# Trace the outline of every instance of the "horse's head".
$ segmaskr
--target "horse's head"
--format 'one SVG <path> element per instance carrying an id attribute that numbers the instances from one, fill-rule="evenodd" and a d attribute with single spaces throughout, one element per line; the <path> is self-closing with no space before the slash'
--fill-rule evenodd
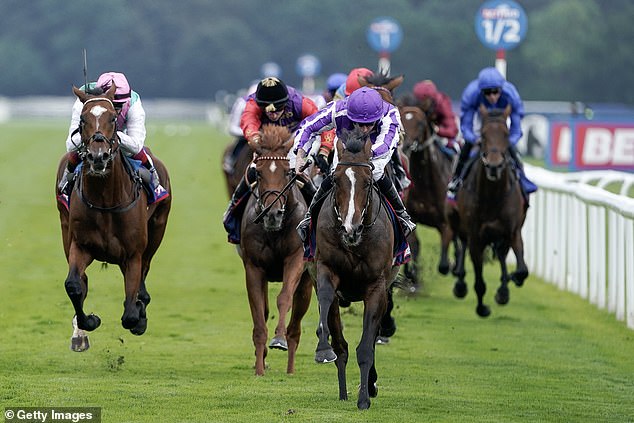
<path id="1" fill-rule="evenodd" d="M 427 142 L 432 139 L 432 131 L 426 116 L 422 109 L 417 106 L 401 106 L 399 109 L 403 126 L 405 132 L 402 147 L 404 152 L 407 153 L 411 151 L 420 151 L 428 145 Z"/>
<path id="2" fill-rule="evenodd" d="M 481 131 L 481 142 L 480 151 L 481 159 L 485 169 L 488 180 L 499 180 L 509 161 L 508 149 L 510 145 L 509 138 L 509 130 L 506 122 L 511 112 L 511 106 L 509 105 L 503 110 L 498 109 L 488 110 L 482 104 L 480 107 L 480 114 L 482 122 Z"/>
<path id="3" fill-rule="evenodd" d="M 373 165 L 369 162 L 372 155 L 372 145 L 367 135 L 357 127 L 350 131 L 345 131 L 337 142 L 338 163 L 333 176 L 335 190 L 334 205 L 336 214 L 342 229 L 341 239 L 344 245 L 355 246 L 361 242 L 361 237 L 370 203 L 373 180 L 372 175 Z"/>
<path id="4" fill-rule="evenodd" d="M 118 147 L 117 128 L 116 122 L 117 114 L 113 102 L 116 86 L 114 84 L 102 95 L 92 95 L 73 86 L 73 92 L 83 104 L 80 120 L 79 129 L 81 136 L 82 144 L 80 148 L 80 153 L 89 166 L 89 173 L 103 175 L 107 172 L 108 165 L 112 160 Z"/>
<path id="5" fill-rule="evenodd" d="M 260 213 L 264 208 L 269 208 L 263 219 L 264 228 L 269 231 L 278 231 L 282 228 L 289 192 L 279 195 L 290 180 L 292 173 L 287 155 L 293 144 L 293 139 L 290 132 L 286 127 L 274 125 L 264 125 L 261 130 L 261 141 L 256 145 L 252 145 L 257 156 L 254 161 L 257 173 L 257 186 L 256 193 L 257 199 L 256 212 Z"/>
<path id="6" fill-rule="evenodd" d="M 404 79 L 403 75 L 392 77 L 390 77 L 385 73 L 380 72 L 373 75 L 364 77 L 359 75 L 358 81 L 362 87 L 367 86 L 375 89 L 382 95 L 383 100 L 395 105 L 395 102 L 393 94 L 394 90 L 403 83 Z"/>

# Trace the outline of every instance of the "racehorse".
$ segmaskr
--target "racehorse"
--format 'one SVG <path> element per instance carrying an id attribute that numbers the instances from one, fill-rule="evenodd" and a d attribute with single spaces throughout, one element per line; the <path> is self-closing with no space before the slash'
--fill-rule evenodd
<path id="1" fill-rule="evenodd" d="M 244 264 L 248 297 L 253 321 L 253 341 L 255 348 L 255 375 L 264 375 L 268 331 L 266 325 L 269 313 L 268 298 L 268 282 L 282 281 L 282 288 L 277 298 L 277 306 L 279 315 L 274 337 L 268 347 L 288 351 L 287 373 L 294 373 L 294 361 L 301 334 L 301 320 L 309 307 L 312 290 L 312 280 L 305 268 L 303 258 L 303 244 L 295 229 L 307 210 L 307 205 L 295 181 L 294 171 L 291 171 L 287 155 L 294 142 L 289 131 L 286 127 L 265 124 L 261 129 L 261 140 L 255 147 L 255 165 L 257 173 L 257 181 L 245 209 L 241 224 L 241 239 L 239 252 Z M 292 312 L 288 329 L 285 325 L 286 316 L 292 304 Z"/>
<path id="2" fill-rule="evenodd" d="M 364 133 L 357 128 L 344 134 L 336 143 L 339 161 L 333 174 L 334 186 L 332 193 L 326 198 L 317 220 L 315 257 L 317 280 L 317 294 L 320 312 L 318 331 L 318 342 L 315 359 L 318 363 L 335 362 L 338 370 L 339 396 L 340 400 L 347 400 L 346 379 L 346 366 L 348 358 L 348 345 L 343 335 L 339 311 L 340 302 L 364 301 L 363 333 L 357 351 L 357 361 L 360 368 L 360 381 L 358 408 L 367 409 L 370 405 L 370 397 L 377 396 L 375 360 L 375 341 L 379 333 L 380 322 L 387 309 L 387 292 L 398 271 L 398 267 L 393 265 L 393 246 L 395 237 L 389 215 L 373 182 L 371 158 L 372 154 L 372 144 Z M 332 340 L 332 346 L 327 342 L 330 336 Z"/>
<path id="3" fill-rule="evenodd" d="M 252 160 L 253 160 L 253 151 L 247 142 L 245 142 L 238 152 L 232 167 L 230 170 L 224 164 L 231 161 L 229 158 L 239 142 L 241 142 L 239 138 L 236 138 L 233 142 L 228 145 L 225 150 L 222 157 L 223 171 L 225 178 L 228 195 L 231 197 Z"/>
<path id="4" fill-rule="evenodd" d="M 512 165 L 509 149 L 509 132 L 506 121 L 511 111 L 510 105 L 504 110 L 488 110 L 481 105 L 480 112 L 482 121 L 480 151 L 462 185 L 458 191 L 455 206 L 447 203 L 447 213 L 453 231 L 457 233 L 462 245 L 454 274 L 458 277 L 453 290 L 456 297 L 463 298 L 467 292 L 464 276 L 465 245 L 468 248 L 475 274 L 474 288 L 478 298 L 476 311 L 479 316 L 486 317 L 490 314 L 490 308 L 482 302 L 487 288 L 482 274 L 484 250 L 487 246 L 491 246 L 501 266 L 501 283 L 495 295 L 496 302 L 501 305 L 507 304 L 509 300 L 508 280 L 512 280 L 520 288 L 529 274 L 524 258 L 524 250 L 521 230 L 526 217 L 527 204 L 524 200 L 519 179 Z M 509 275 L 505 260 L 511 246 L 517 259 L 516 271 Z M 442 248 L 448 248 L 446 242 Z"/>
<path id="5" fill-rule="evenodd" d="M 458 243 L 446 219 L 445 210 L 445 204 L 446 188 L 452 173 L 452 159 L 442 151 L 441 140 L 434 132 L 424 111 L 419 106 L 401 106 L 399 108 L 405 133 L 401 147 L 404 153 L 409 159 L 409 171 L 412 182 L 406 198 L 406 208 L 415 222 L 437 229 L 441 237 L 441 245 L 453 241 L 455 254 L 457 254 Z M 412 260 L 405 265 L 404 273 L 413 283 L 413 291 L 417 290 L 419 286 L 419 273 L 417 263 L 420 251 L 420 247 L 415 229 L 408 238 L 412 253 Z M 449 263 L 446 250 L 441 250 L 441 255 L 437 270 L 443 274 L 447 274 L 449 270 Z"/>
<path id="6" fill-rule="evenodd" d="M 116 88 L 114 84 L 104 95 L 93 96 L 73 86 L 73 91 L 83 104 L 79 129 L 81 136 L 80 155 L 83 159 L 81 169 L 69 199 L 69 209 L 58 201 L 64 251 L 69 265 L 69 271 L 65 283 L 65 288 L 75 310 L 73 321 L 74 331 L 70 348 L 75 351 L 84 351 L 90 347 L 86 331 L 94 331 L 102 322 L 96 314 L 85 315 L 83 304 L 88 292 L 87 267 L 95 260 L 118 265 L 124 277 L 125 287 L 124 312 L 121 319 L 123 327 L 136 335 L 142 335 L 147 329 L 146 307 L 151 300 L 145 285 L 152 258 L 160 245 L 165 231 L 171 204 L 171 196 L 158 203 L 148 206 L 146 194 L 138 177 L 133 178 L 127 169 L 129 165 L 120 147 L 116 124 L 117 115 L 113 103 Z M 153 161 L 165 188 L 172 192 L 166 166 L 152 154 Z M 61 159 L 57 172 L 57 185 L 66 167 L 67 154 Z"/>

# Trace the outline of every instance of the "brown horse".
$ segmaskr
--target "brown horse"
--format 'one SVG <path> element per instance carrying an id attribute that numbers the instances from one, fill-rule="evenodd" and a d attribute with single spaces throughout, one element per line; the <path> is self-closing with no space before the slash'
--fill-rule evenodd
<path id="1" fill-rule="evenodd" d="M 230 199 L 246 170 L 253 159 L 253 151 L 249 145 L 250 144 L 245 143 L 237 154 L 235 161 L 231 169 L 227 169 L 224 164 L 230 161 L 228 158 L 232 153 L 238 143 L 245 141 L 240 141 L 240 137 L 236 139 L 226 147 L 222 157 L 223 171 L 225 178 L 227 190 Z"/>
<path id="2" fill-rule="evenodd" d="M 287 373 L 294 373 L 294 361 L 301 334 L 301 320 L 309 307 L 312 290 L 312 280 L 305 268 L 303 258 L 303 245 L 295 229 L 307 210 L 307 206 L 298 186 L 294 185 L 294 171 L 291 171 L 287 155 L 294 142 L 288 128 L 272 125 L 264 125 L 261 130 L 261 141 L 255 148 L 256 157 L 254 161 L 257 173 L 257 182 L 249 199 L 241 223 L 241 240 L 239 252 L 244 264 L 248 296 L 253 322 L 253 341 L 255 348 L 255 375 L 263 375 L 265 367 L 266 343 L 268 337 L 267 322 L 269 313 L 268 298 L 268 282 L 282 281 L 282 288 L 277 298 L 278 320 L 274 337 L 268 347 L 288 351 Z M 286 316 L 292 304 L 292 312 L 288 329 L 285 324 Z"/>
<path id="3" fill-rule="evenodd" d="M 458 277 L 453 292 L 459 299 L 466 295 L 467 289 L 464 279 L 465 245 L 468 248 L 475 274 L 474 288 L 478 298 L 476 311 L 479 316 L 486 317 L 490 314 L 490 308 L 482 302 L 487 288 L 482 274 L 484 250 L 487 246 L 491 246 L 501 266 L 501 284 L 494 298 L 499 305 L 507 304 L 509 300 L 508 280 L 513 280 L 517 286 L 521 286 L 528 275 L 528 270 L 523 256 L 524 252 L 521 230 L 526 216 L 527 205 L 524 201 L 519 180 L 512 165 L 509 151 L 509 132 L 506 122 L 511 110 L 509 105 L 505 111 L 497 110 L 488 111 L 481 105 L 480 112 L 482 122 L 480 151 L 457 194 L 455 207 L 447 202 L 447 211 L 452 230 L 456 232 L 462 245 L 454 274 Z M 517 270 L 509 275 L 505 260 L 511 246 L 517 259 Z M 442 248 L 448 248 L 446 242 Z"/>
<path id="4" fill-rule="evenodd" d="M 423 110 L 417 106 L 400 106 L 401 118 L 405 132 L 402 145 L 403 152 L 409 159 L 409 170 L 412 181 L 406 200 L 406 207 L 415 222 L 437 229 L 441 237 L 441 245 L 453 241 L 454 249 L 457 255 L 457 242 L 446 219 L 445 210 L 445 200 L 447 185 L 452 173 L 452 159 L 442 151 L 441 141 L 434 132 Z M 408 239 L 412 253 L 412 259 L 405 267 L 405 274 L 413 283 L 414 290 L 418 290 L 419 282 L 419 274 L 417 265 L 420 249 L 416 231 L 412 231 Z M 442 250 L 438 269 L 440 273 L 447 274 L 449 270 L 449 263 L 446 250 Z"/>
<path id="5" fill-rule="evenodd" d="M 398 267 L 392 265 L 394 234 L 390 219 L 377 188 L 373 185 L 371 157 L 371 143 L 363 132 L 355 128 L 337 141 L 338 164 L 334 172 L 334 187 L 332 193 L 325 201 L 318 217 L 316 231 L 316 252 L 317 294 L 320 311 L 317 346 L 315 359 L 318 363 L 335 362 L 338 370 L 339 396 L 340 400 L 347 400 L 346 375 L 346 366 L 348 358 L 348 345 L 343 335 L 339 311 L 340 302 L 364 301 L 363 333 L 357 351 L 357 361 L 360 368 L 359 409 L 367 409 L 370 405 L 370 397 L 377 396 L 375 360 L 375 345 L 381 322 L 387 308 L 387 292 L 398 271 Z M 332 341 L 332 346 L 327 342 L 330 336 Z"/>
<path id="6" fill-rule="evenodd" d="M 74 351 L 83 351 L 90 348 L 86 331 L 92 331 L 100 325 L 100 318 L 95 314 L 85 315 L 83 304 L 88 292 L 87 267 L 95 260 L 118 265 L 124 277 L 125 287 L 124 313 L 121 319 L 123 327 L 138 335 L 144 334 L 147 327 L 146 308 L 151 300 L 145 285 L 151 261 L 161 242 L 165 231 L 171 204 L 171 197 L 148 207 L 146 194 L 137 178 L 133 179 L 126 168 L 127 164 L 120 147 L 116 125 L 116 112 L 112 102 L 116 88 L 114 84 L 104 95 L 92 96 L 73 86 L 73 92 L 84 103 L 80 121 L 81 145 L 78 152 L 83 159 L 82 168 L 69 199 L 70 209 L 58 202 L 64 251 L 69 265 L 69 272 L 65 282 L 65 288 L 75 310 L 74 329 L 71 346 Z M 161 161 L 152 155 L 155 166 L 166 189 L 171 192 L 170 180 L 167 170 Z M 65 154 L 57 168 L 57 185 L 66 166 L 67 158 Z"/>

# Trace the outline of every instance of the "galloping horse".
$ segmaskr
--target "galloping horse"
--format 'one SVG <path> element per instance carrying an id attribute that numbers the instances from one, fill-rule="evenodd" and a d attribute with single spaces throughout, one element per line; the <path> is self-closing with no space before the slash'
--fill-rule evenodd
<path id="1" fill-rule="evenodd" d="M 529 273 L 524 258 L 524 251 L 521 230 L 525 220 L 527 207 L 522 194 L 520 182 L 512 165 L 509 153 L 509 132 L 506 121 L 511 112 L 510 105 L 504 110 L 488 110 L 482 105 L 480 111 L 482 122 L 480 152 L 457 194 L 457 205 L 447 204 L 448 217 L 452 228 L 457 234 L 463 247 L 460 252 L 454 274 L 458 277 L 453 289 L 455 296 L 461 298 L 466 295 L 467 289 L 464 279 L 465 245 L 468 248 L 475 274 L 475 283 L 474 288 L 478 298 L 476 311 L 479 316 L 486 317 L 490 314 L 490 308 L 482 302 L 487 288 L 482 274 L 484 249 L 491 246 L 501 266 L 501 284 L 494 298 L 499 305 L 508 304 L 509 298 L 508 280 L 513 280 L 517 286 L 522 286 Z M 517 270 L 509 275 L 505 260 L 511 246 L 517 259 Z M 445 250 L 448 246 L 448 242 L 442 245 Z"/>
<path id="2" fill-rule="evenodd" d="M 336 361 L 338 371 L 339 395 L 340 400 L 347 400 L 346 377 L 346 366 L 348 358 L 348 345 L 343 335 L 339 311 L 339 302 L 364 301 L 363 333 L 357 351 L 357 361 L 360 368 L 359 409 L 367 409 L 370 405 L 370 397 L 377 396 L 375 360 L 375 341 L 378 335 L 381 320 L 387 309 L 387 292 L 398 271 L 398 267 L 392 265 L 394 234 L 389 215 L 373 182 L 370 159 L 372 155 L 371 142 L 358 128 L 344 134 L 345 150 L 341 139 L 337 141 L 338 164 L 334 172 L 334 187 L 331 195 L 325 200 L 317 222 L 316 249 L 317 293 L 320 313 L 318 333 L 319 338 L 315 359 L 319 363 Z M 330 335 L 332 340 L 332 346 L 327 342 Z"/>
<path id="3" fill-rule="evenodd" d="M 409 159 L 409 169 L 412 182 L 406 200 L 406 207 L 415 222 L 438 229 L 441 237 L 441 245 L 453 241 L 455 254 L 457 254 L 457 242 L 446 219 L 445 210 L 445 200 L 447 184 L 451 176 L 452 159 L 442 151 L 440 140 L 435 134 L 423 110 L 417 106 L 400 106 L 401 118 L 405 132 L 402 147 L 403 152 Z M 415 291 L 419 285 L 419 274 L 417 265 L 420 249 L 415 230 L 408 238 L 412 252 L 412 259 L 405 267 L 405 275 L 413 281 Z M 447 274 L 449 270 L 449 263 L 446 250 L 442 250 L 438 269 L 440 273 Z"/>
<path id="4" fill-rule="evenodd" d="M 279 319 L 269 348 L 288 350 L 287 373 L 294 373 L 294 361 L 301 334 L 301 320 L 309 307 L 312 290 L 312 280 L 304 267 L 302 243 L 295 229 L 307 210 L 307 206 L 298 186 L 294 185 L 294 171 L 291 171 L 287 155 L 294 142 L 288 128 L 272 125 L 264 125 L 261 130 L 261 142 L 255 146 L 257 181 L 246 207 L 241 224 L 241 239 L 239 252 L 244 264 L 248 296 L 253 322 L 253 341 L 255 348 L 255 375 L 264 375 L 268 333 L 266 325 L 269 313 L 268 298 L 268 282 L 282 281 L 282 288 L 277 298 Z M 291 318 L 287 329 L 284 323 L 292 302 Z"/>
<path id="5" fill-rule="evenodd" d="M 98 328 L 102 320 L 95 314 L 85 315 L 83 304 L 88 292 L 87 267 L 95 260 L 118 265 L 124 277 L 125 287 L 124 313 L 121 319 L 122 326 L 136 335 L 142 335 L 147 329 L 146 307 L 151 300 L 145 284 L 151 261 L 161 242 L 165 231 L 171 204 L 171 196 L 148 207 L 146 194 L 138 177 L 133 178 L 127 170 L 129 166 L 120 147 L 116 124 L 117 113 L 112 103 L 116 88 L 114 84 L 104 95 L 92 96 L 73 86 L 73 93 L 84 103 L 80 121 L 81 145 L 78 152 L 83 159 L 81 170 L 69 200 L 69 209 L 58 202 L 64 250 L 69 266 L 69 272 L 65 282 L 65 288 L 75 310 L 73 322 L 74 331 L 70 347 L 75 351 L 83 351 L 90 348 L 86 332 Z M 167 170 L 161 161 L 152 155 L 155 166 L 166 189 L 172 191 Z M 67 154 L 58 165 L 57 185 L 66 166 Z"/>

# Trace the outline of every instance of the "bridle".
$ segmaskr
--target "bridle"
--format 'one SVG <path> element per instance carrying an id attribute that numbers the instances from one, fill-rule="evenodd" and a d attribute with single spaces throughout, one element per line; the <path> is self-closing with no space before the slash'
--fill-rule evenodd
<path id="1" fill-rule="evenodd" d="M 367 190 L 365 203 L 363 208 L 361 212 L 361 222 L 365 222 L 367 212 L 369 208 L 372 195 L 372 190 L 376 188 L 373 180 Z M 358 167 L 366 167 L 373 171 L 374 166 L 372 163 L 352 162 L 338 162 L 337 167 L 341 166 Z M 341 228 L 343 227 L 344 220 L 342 216 L 335 196 L 333 196 L 334 211 Z M 376 214 L 372 220 L 371 224 L 363 224 L 363 227 L 366 228 L 372 227 L 376 222 L 379 214 L 380 208 L 378 208 Z M 333 194 L 337 190 L 332 190 Z"/>
<path id="2" fill-rule="evenodd" d="M 259 213 L 266 209 L 266 213 L 262 214 L 260 218 L 267 214 L 271 207 L 275 202 L 280 201 L 281 205 L 280 212 L 285 215 L 288 196 L 287 192 L 289 185 L 288 183 L 285 188 L 281 190 L 267 190 L 260 193 L 258 189 L 252 191 L 256 199 L 256 211 Z M 285 156 L 257 156 L 253 162 L 255 163 L 266 160 L 267 161 L 289 161 L 290 159 Z M 276 197 L 273 203 L 267 208 L 264 203 L 271 195 L 275 195 Z M 258 172 L 257 180 L 261 179 Z M 296 178 L 294 178 L 289 182 L 294 182 Z"/>

